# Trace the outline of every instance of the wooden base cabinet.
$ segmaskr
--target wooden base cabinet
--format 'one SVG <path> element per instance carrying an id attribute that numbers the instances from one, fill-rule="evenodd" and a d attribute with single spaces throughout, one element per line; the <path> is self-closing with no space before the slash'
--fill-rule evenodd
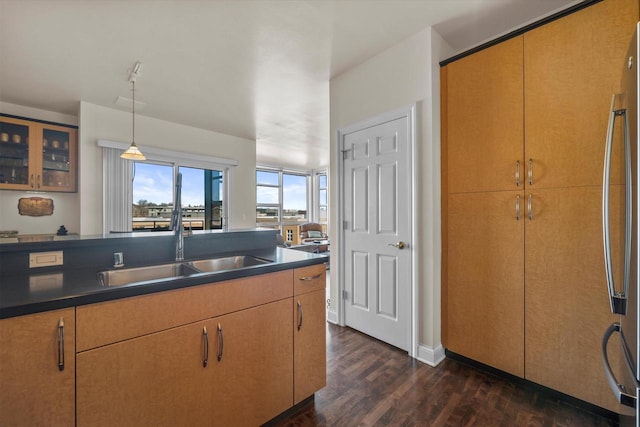
<path id="1" fill-rule="evenodd" d="M 75 332 L 75 308 L 71 308 L 23 316 L 0 320 L 0 426 L 31 426 L 40 425 L 63 426 L 73 426 L 75 422 L 75 354 L 74 338 Z"/>
<path id="2" fill-rule="evenodd" d="M 325 306 L 326 298 L 326 272 L 324 264 L 294 270 L 294 297 L 293 301 L 294 349 L 294 404 L 299 403 L 326 385 L 326 310 Z"/>
<path id="3" fill-rule="evenodd" d="M 502 192 L 454 194 L 448 196 L 448 299 L 447 316 L 448 338 L 445 344 L 452 351 L 518 376 L 524 376 L 524 237 L 525 203 L 522 191 L 504 191 Z M 516 217 L 520 209 L 520 220 Z"/>
<path id="4" fill-rule="evenodd" d="M 211 379 L 214 384 L 212 405 L 213 423 L 218 426 L 231 426 L 236 425 L 259 426 L 292 406 L 293 394 L 293 336 L 291 332 L 291 300 L 287 299 L 216 318 L 211 337 L 216 344 L 209 349 L 216 350 L 210 355 L 213 375 Z"/>
<path id="5" fill-rule="evenodd" d="M 211 322 L 201 322 L 155 333 L 87 351 L 77 354 L 77 426 L 112 426 L 141 425 L 168 426 L 184 425 L 195 426 L 212 426 L 211 406 L 214 383 L 211 373 L 214 360 L 211 356 L 213 345 L 211 341 L 215 336 L 215 324 Z M 206 357 L 204 327 L 209 331 L 210 348 L 208 365 L 203 367 L 203 361 Z"/>
<path id="6" fill-rule="evenodd" d="M 605 287 L 606 282 L 601 239 L 596 238 L 601 232 L 601 187 L 546 189 L 531 191 L 533 219 L 526 219 L 526 273 L 525 311 L 526 339 L 525 343 L 526 379 L 612 410 L 620 409 L 607 383 L 602 366 L 600 347 L 603 331 L 618 318 L 611 313 Z M 619 205 L 624 198 L 623 186 L 615 186 L 611 192 L 612 205 Z M 611 228 L 612 237 L 619 236 L 622 231 L 616 216 L 622 213 L 612 211 L 612 224 L 619 226 Z M 611 362 L 622 360 L 613 353 L 619 349 L 610 346 Z M 619 263 L 623 258 L 620 249 L 614 253 L 614 259 Z M 611 241 L 624 241 L 618 238 Z"/>
<path id="7" fill-rule="evenodd" d="M 294 398 L 294 389 L 306 398 L 324 386 L 326 375 L 325 314 L 324 305 L 325 265 L 314 266 L 89 305 L 77 308 L 78 339 L 77 368 L 77 426 L 147 425 L 168 426 L 182 425 L 205 426 L 262 425 L 303 399 Z M 295 331 L 294 288 L 302 287 L 295 299 L 301 302 L 304 315 L 301 328 Z M 299 279 L 300 285 L 293 285 L 294 277 Z"/>

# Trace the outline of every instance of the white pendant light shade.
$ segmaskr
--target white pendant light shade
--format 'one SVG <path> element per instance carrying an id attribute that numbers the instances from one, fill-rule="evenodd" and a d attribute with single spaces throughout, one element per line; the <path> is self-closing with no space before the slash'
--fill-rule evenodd
<path id="1" fill-rule="evenodd" d="M 122 153 L 120 157 L 124 159 L 135 160 L 146 160 L 146 158 L 138 148 L 135 143 L 133 141 L 126 151 Z"/>
<path id="2" fill-rule="evenodd" d="M 141 63 L 137 62 L 132 70 L 130 75 L 129 80 L 132 85 L 132 142 L 126 151 L 122 153 L 120 157 L 124 159 L 135 160 L 146 160 L 146 158 L 138 148 L 135 142 L 135 80 L 139 72 L 141 67 Z"/>

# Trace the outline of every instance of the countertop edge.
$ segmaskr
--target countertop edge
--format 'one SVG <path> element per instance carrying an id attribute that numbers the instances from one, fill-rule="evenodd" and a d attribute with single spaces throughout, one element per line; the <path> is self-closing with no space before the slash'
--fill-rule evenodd
<path id="1" fill-rule="evenodd" d="M 0 319 L 8 318 L 54 310 L 102 302 L 172 290 L 265 274 L 286 270 L 320 264 L 327 262 L 328 256 L 310 254 L 297 260 L 279 262 L 240 269 L 208 274 L 204 273 L 175 279 L 102 289 L 101 290 L 78 295 L 73 295 L 41 301 L 12 306 L 0 307 Z"/>

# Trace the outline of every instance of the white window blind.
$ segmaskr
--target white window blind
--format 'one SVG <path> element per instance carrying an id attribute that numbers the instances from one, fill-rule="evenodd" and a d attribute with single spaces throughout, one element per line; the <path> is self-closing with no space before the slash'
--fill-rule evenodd
<path id="1" fill-rule="evenodd" d="M 119 157 L 124 150 L 115 148 L 103 147 L 103 233 L 108 234 L 114 232 L 126 232 L 131 231 L 132 223 L 132 196 L 133 162 Z"/>

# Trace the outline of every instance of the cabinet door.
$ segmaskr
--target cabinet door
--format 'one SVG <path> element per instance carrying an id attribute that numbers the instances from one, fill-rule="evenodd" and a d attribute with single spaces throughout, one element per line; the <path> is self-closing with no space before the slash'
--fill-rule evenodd
<path id="1" fill-rule="evenodd" d="M 326 385 L 326 322 L 325 317 L 326 313 L 325 302 L 326 290 L 322 290 L 298 295 L 294 299 L 294 405 L 315 393 Z"/>
<path id="2" fill-rule="evenodd" d="M 517 37 L 447 65 L 446 112 L 447 129 L 448 193 L 506 190 L 516 190 L 516 161 L 520 162 L 520 169 L 523 174 L 523 82 L 522 37 Z"/>
<path id="3" fill-rule="evenodd" d="M 532 195 L 533 220 L 526 219 L 526 345 L 526 378 L 535 382 L 606 408 L 616 410 L 615 399 L 608 386 L 602 367 L 600 347 L 603 331 L 616 320 L 610 310 L 607 294 L 602 242 L 601 187 L 573 188 L 536 190 Z M 620 212 L 612 211 L 612 241 L 620 241 L 621 226 L 619 219 Z M 624 198 L 622 186 L 611 188 L 611 204 L 617 207 Z M 619 264 L 622 248 L 615 248 L 614 258 Z M 610 360 L 620 360 L 613 354 L 614 346 L 610 346 Z"/>
<path id="4" fill-rule="evenodd" d="M 607 0 L 526 33 L 524 39 L 526 161 L 532 160 L 533 178 L 533 188 L 565 187 L 601 184 L 605 137 L 612 95 L 617 93 L 628 47 L 638 18 L 638 0 Z M 613 160 L 612 183 L 624 183 L 624 170 L 619 167 L 621 161 Z"/>
<path id="5" fill-rule="evenodd" d="M 73 426 L 75 422 L 75 407 L 74 308 L 54 311 L 0 320 L 0 425 L 5 426 L 40 425 Z"/>
<path id="6" fill-rule="evenodd" d="M 524 221 L 526 210 L 522 192 L 501 192 L 458 194 L 448 196 L 448 273 L 447 348 L 454 352 L 518 376 L 524 376 Z M 518 200 L 520 205 L 520 220 L 515 219 Z"/>
<path id="7" fill-rule="evenodd" d="M 239 425 L 254 426 L 261 425 L 290 407 L 293 401 L 293 342 L 291 297 L 282 300 L 219 317 L 213 320 L 219 324 L 220 336 L 216 338 L 215 352 L 212 356 L 212 362 L 215 366 L 215 384 L 213 404 L 213 421 L 216 426 L 230 426 Z"/>
<path id="8" fill-rule="evenodd" d="M 63 192 L 72 192 L 76 190 L 76 155 L 77 151 L 76 138 L 76 130 L 68 128 L 48 125 L 42 125 L 38 130 L 42 144 L 42 148 L 40 152 L 39 164 L 41 165 L 41 175 L 38 175 L 36 182 L 37 187 L 43 190 Z"/>
<path id="9" fill-rule="evenodd" d="M 0 188 L 20 190 L 30 190 L 35 189 L 35 167 L 30 159 L 33 155 L 34 150 L 33 145 L 36 138 L 33 135 L 30 128 L 30 123 L 26 121 L 0 117 Z M 33 175 L 34 179 L 30 179 Z"/>
<path id="10" fill-rule="evenodd" d="M 214 384 L 213 376 L 215 327 L 205 321 L 175 328 L 83 352 L 77 354 L 77 426 L 119 426 L 132 425 L 175 426 L 179 425 L 198 426 L 212 426 L 211 408 L 212 392 Z M 207 328 L 209 356 L 207 367 L 203 364 L 206 354 L 206 342 L 205 327 Z M 114 321 L 126 321 L 126 319 L 115 319 Z"/>

